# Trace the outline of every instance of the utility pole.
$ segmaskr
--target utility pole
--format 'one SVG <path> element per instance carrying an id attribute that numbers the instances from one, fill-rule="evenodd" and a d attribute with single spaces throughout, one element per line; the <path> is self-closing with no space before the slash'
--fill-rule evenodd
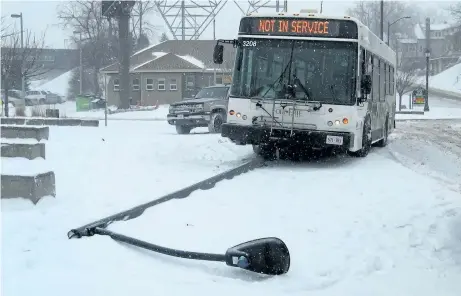
<path id="1" fill-rule="evenodd" d="M 129 71 L 130 65 L 130 56 L 132 43 L 130 36 L 129 23 L 131 10 L 136 2 L 134 1 L 102 1 L 102 15 L 108 18 L 115 17 L 118 19 L 119 33 L 119 66 L 120 83 L 119 98 L 119 108 L 124 109 L 129 109 L 130 105 L 130 75 Z"/>
<path id="2" fill-rule="evenodd" d="M 82 95 L 83 93 L 83 54 L 82 37 L 82 33 L 79 31 L 75 31 L 72 33 L 77 34 L 79 34 L 79 56 L 80 62 L 79 60 L 80 65 L 79 70 L 79 77 L 80 81 L 79 90 L 79 94 Z"/>
<path id="3" fill-rule="evenodd" d="M 430 59 L 430 18 L 426 18 L 426 53 L 425 51 L 426 59 L 426 94 L 424 110 L 426 112 L 430 111 L 429 106 L 429 79 Z"/>
<path id="4" fill-rule="evenodd" d="M 320 1 L 320 13 L 324 12 L 323 11 L 323 1 Z"/>
<path id="5" fill-rule="evenodd" d="M 14 18 L 19 18 L 20 20 L 20 38 L 22 55 L 24 55 L 24 39 L 23 35 L 24 31 L 23 24 L 23 16 L 22 12 L 18 14 L 11 14 L 11 17 Z M 21 66 L 21 84 L 22 98 L 20 99 L 24 99 L 25 97 L 25 78 L 24 71 L 25 73 L 24 65 L 24 61 L 22 61 Z"/>
<path id="6" fill-rule="evenodd" d="M 215 27 L 216 29 L 215 24 L 215 19 L 216 15 L 214 13 L 213 18 L 213 40 L 216 40 Z M 214 80 L 213 85 L 216 85 L 216 65 L 215 63 L 213 68 L 214 70 Z"/>
<path id="7" fill-rule="evenodd" d="M 142 21 L 143 11 L 143 2 L 141 1 L 140 0 L 138 4 L 139 6 L 139 32 L 138 41 L 141 37 L 142 33 L 142 29 L 143 23 L 142 24 L 143 19 Z"/>
<path id="8" fill-rule="evenodd" d="M 182 35 L 182 40 L 185 40 L 186 30 L 186 26 L 185 19 L 186 21 L 185 12 L 185 0 L 181 1 L 181 17 Z"/>
<path id="9" fill-rule="evenodd" d="M 130 99 L 130 76 L 129 72 L 130 60 L 131 42 L 129 34 L 129 14 L 121 13 L 119 16 L 119 43 L 120 51 L 119 55 L 120 67 L 120 102 L 122 109 L 129 109 L 131 104 Z"/>
<path id="10" fill-rule="evenodd" d="M 381 0 L 380 7 L 380 36 L 381 40 L 384 40 L 384 0 Z"/>

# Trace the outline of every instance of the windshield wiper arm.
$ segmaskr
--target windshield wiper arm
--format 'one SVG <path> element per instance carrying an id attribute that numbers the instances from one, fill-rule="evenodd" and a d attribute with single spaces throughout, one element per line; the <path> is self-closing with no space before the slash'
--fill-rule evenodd
<path id="1" fill-rule="evenodd" d="M 266 91 L 261 98 L 263 98 L 264 99 L 267 94 L 270 90 L 274 88 L 274 87 L 277 83 L 281 83 L 283 80 L 283 78 L 287 70 L 288 69 L 291 62 L 291 60 L 286 66 L 285 68 L 280 75 L 270 86 Z"/>
<path id="2" fill-rule="evenodd" d="M 307 100 L 308 102 L 311 98 L 312 97 L 310 93 L 306 88 L 301 81 L 296 75 L 297 74 L 293 74 L 294 79 L 294 83 L 301 88 L 306 95 L 307 96 Z M 322 107 L 323 106 L 321 102 L 319 102 L 319 106 L 314 106 L 313 109 L 315 111 L 317 111 L 321 109 Z"/>
<path id="3" fill-rule="evenodd" d="M 333 97 L 333 100 L 335 100 L 337 96 L 336 95 L 336 91 L 335 93 L 334 87 L 331 83 L 329 86 L 329 88 Z"/>
<path id="4" fill-rule="evenodd" d="M 310 93 L 305 87 L 301 81 L 296 75 L 297 74 L 293 74 L 294 82 L 295 84 L 301 88 L 307 97 L 308 101 L 311 97 L 311 94 Z"/>

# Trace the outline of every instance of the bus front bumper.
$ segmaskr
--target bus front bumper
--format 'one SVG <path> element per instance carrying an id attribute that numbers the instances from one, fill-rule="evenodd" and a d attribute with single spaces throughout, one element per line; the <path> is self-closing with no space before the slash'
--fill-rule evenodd
<path id="1" fill-rule="evenodd" d="M 353 133 L 347 132 L 329 131 L 307 130 L 294 129 L 292 134 L 290 129 L 273 129 L 271 134 L 271 128 L 262 126 L 247 126 L 231 124 L 223 124 L 221 133 L 222 137 L 228 138 L 234 142 L 243 145 L 249 144 L 258 145 L 261 143 L 276 142 L 281 142 L 298 143 L 309 147 L 318 148 L 329 147 L 348 148 L 353 146 L 354 142 L 354 137 Z"/>

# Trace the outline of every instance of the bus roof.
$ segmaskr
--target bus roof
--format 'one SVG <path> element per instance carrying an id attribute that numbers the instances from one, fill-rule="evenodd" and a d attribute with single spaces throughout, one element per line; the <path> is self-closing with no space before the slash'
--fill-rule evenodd
<path id="1" fill-rule="evenodd" d="M 377 55 L 386 60 L 395 67 L 396 61 L 396 53 L 392 49 L 357 18 L 348 16 L 331 16 L 317 13 L 309 12 L 290 13 L 290 12 L 267 12 L 263 13 L 251 13 L 244 16 L 241 18 L 300 18 L 336 20 L 347 20 L 355 22 L 358 28 L 358 36 L 359 44 L 367 50 L 372 52 Z"/>

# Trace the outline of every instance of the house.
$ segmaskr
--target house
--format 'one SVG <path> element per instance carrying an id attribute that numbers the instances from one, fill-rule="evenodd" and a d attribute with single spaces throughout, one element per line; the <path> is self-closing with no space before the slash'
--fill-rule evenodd
<path id="1" fill-rule="evenodd" d="M 461 55 L 461 24 L 451 23 L 446 22 L 442 24 L 431 24 L 430 31 L 430 70 L 432 75 L 439 73 L 459 62 Z M 399 60 L 404 62 L 405 67 L 420 69 L 425 69 L 426 65 L 426 37 L 425 26 L 416 23 L 414 30 L 414 37 L 398 39 L 397 49 Z"/>
<path id="2" fill-rule="evenodd" d="M 191 98 L 203 87 L 216 84 L 229 83 L 234 62 L 235 50 L 232 45 L 225 45 L 223 65 L 215 65 L 213 61 L 213 51 L 217 40 L 169 40 L 158 44 L 150 46 L 135 53 L 130 58 L 130 99 L 133 104 L 149 105 L 164 104 L 180 101 L 186 98 Z M 100 70 L 105 76 L 105 93 L 109 104 L 118 105 L 120 91 L 119 64 L 115 63 Z"/>

